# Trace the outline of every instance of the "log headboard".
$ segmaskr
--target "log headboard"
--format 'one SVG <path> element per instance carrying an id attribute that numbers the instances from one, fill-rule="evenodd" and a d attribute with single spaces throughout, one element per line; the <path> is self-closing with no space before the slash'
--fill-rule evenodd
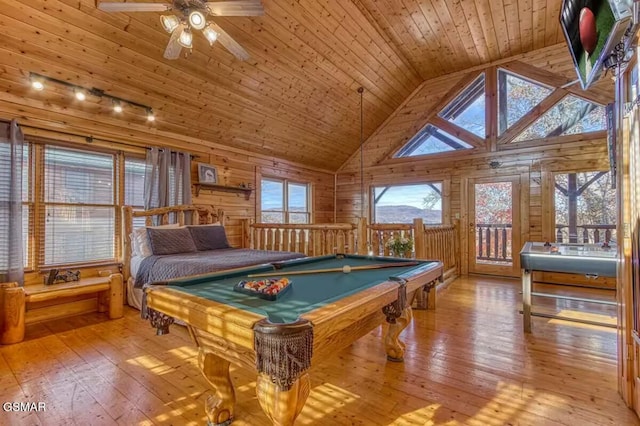
<path id="1" fill-rule="evenodd" d="M 224 212 L 220 209 L 216 209 L 210 205 L 178 205 L 167 207 L 158 208 L 142 211 L 134 211 L 131 206 L 125 206 L 122 208 L 123 234 L 121 239 L 123 243 L 122 248 L 122 255 L 123 275 L 126 282 L 130 277 L 131 243 L 130 236 L 133 231 L 135 218 L 144 218 L 145 226 L 151 226 L 155 224 L 169 224 L 176 223 L 180 225 L 189 224 L 209 224 L 219 222 L 224 225 Z"/>

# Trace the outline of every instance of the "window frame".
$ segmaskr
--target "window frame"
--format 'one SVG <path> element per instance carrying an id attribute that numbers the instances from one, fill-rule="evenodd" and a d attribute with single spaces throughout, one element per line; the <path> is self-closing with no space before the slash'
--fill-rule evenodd
<path id="1" fill-rule="evenodd" d="M 108 265 L 118 263 L 120 250 L 119 245 L 120 240 L 117 236 L 120 232 L 121 222 L 119 213 L 120 209 L 120 153 L 112 151 L 97 149 L 87 150 L 77 146 L 56 143 L 55 141 L 44 141 L 40 143 L 32 143 L 39 153 L 31 165 L 40 171 L 35 174 L 37 181 L 35 187 L 34 202 L 35 206 L 33 227 L 34 231 L 34 238 L 29 240 L 34 242 L 36 252 L 33 259 L 35 269 L 39 270 L 63 267 L 83 267 L 97 265 Z M 94 259 L 75 262 L 46 263 L 46 217 L 47 206 L 97 207 L 113 209 L 113 225 L 114 233 L 112 241 L 113 247 L 113 257 L 109 259 Z M 86 203 L 64 203 L 57 201 L 48 201 L 44 198 L 46 193 L 45 154 L 47 147 L 55 149 L 75 151 L 80 153 L 105 155 L 111 157 L 112 171 L 112 180 L 113 184 L 111 190 L 112 204 Z"/>
<path id="2" fill-rule="evenodd" d="M 278 222 L 276 223 L 291 224 L 290 217 L 290 213 L 301 214 L 307 214 L 307 224 L 313 224 L 312 193 L 312 185 L 308 182 L 279 178 L 268 176 L 261 176 L 259 184 L 260 192 L 259 207 L 256 211 L 256 221 L 262 223 L 263 214 L 262 185 L 263 181 L 268 181 L 282 183 L 283 187 L 283 204 L 283 210 L 269 210 L 270 212 L 283 213 L 284 222 Z M 303 212 L 291 212 L 289 209 L 289 185 L 298 185 L 306 187 L 306 204 L 307 210 Z"/>
<path id="3" fill-rule="evenodd" d="M 375 192 L 377 188 L 388 187 L 386 188 L 395 187 L 405 187 L 421 185 L 427 185 L 440 184 L 440 188 L 441 217 L 439 223 L 425 223 L 425 225 L 438 226 L 446 224 L 448 219 L 449 199 L 444 196 L 449 185 L 449 180 L 442 178 L 444 179 L 438 179 L 426 181 L 403 183 L 379 184 L 370 185 L 369 192 L 371 201 L 369 204 L 370 209 L 369 213 L 372 223 L 377 223 L 376 214 L 376 201 Z"/>

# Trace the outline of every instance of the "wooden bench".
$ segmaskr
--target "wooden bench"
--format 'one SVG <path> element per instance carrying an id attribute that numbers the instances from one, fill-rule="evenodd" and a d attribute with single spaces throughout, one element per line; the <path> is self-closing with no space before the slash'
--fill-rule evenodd
<path id="1" fill-rule="evenodd" d="M 18 343 L 24 339 L 26 324 L 73 315 L 89 311 L 107 312 L 110 319 L 115 319 L 123 316 L 123 279 L 122 274 L 116 273 L 108 276 L 83 278 L 78 281 L 49 285 L 32 285 L 24 287 L 19 286 L 15 283 L 0 283 L 0 344 L 7 344 Z M 97 299 L 90 300 L 86 303 L 67 309 L 62 308 L 64 302 L 70 300 L 77 296 L 88 294 L 96 294 Z"/>

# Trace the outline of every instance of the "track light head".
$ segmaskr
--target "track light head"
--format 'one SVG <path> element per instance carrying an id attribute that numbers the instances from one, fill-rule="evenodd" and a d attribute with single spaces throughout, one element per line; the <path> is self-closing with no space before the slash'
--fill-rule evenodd
<path id="1" fill-rule="evenodd" d="M 74 91 L 74 95 L 75 97 L 78 101 L 82 101 L 86 100 L 86 94 L 84 90 L 76 88 Z"/>
<path id="2" fill-rule="evenodd" d="M 148 109 L 147 112 L 147 121 L 152 122 L 156 121 L 155 120 L 155 116 L 154 113 L 152 109 Z"/>

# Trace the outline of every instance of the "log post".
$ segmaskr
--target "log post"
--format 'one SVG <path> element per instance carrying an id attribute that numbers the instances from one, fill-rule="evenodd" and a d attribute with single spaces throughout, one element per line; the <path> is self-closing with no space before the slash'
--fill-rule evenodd
<path id="1" fill-rule="evenodd" d="M 20 342 L 24 339 L 25 331 L 25 321 L 26 295 L 23 287 L 18 286 L 15 281 L 10 283 L 0 283 L 0 344 L 11 344 Z"/>
<path id="2" fill-rule="evenodd" d="M 358 226 L 357 235 L 357 253 L 361 255 L 368 255 L 368 243 L 369 241 L 367 233 L 367 217 L 362 217 L 358 219 L 357 228 Z"/>
<path id="3" fill-rule="evenodd" d="M 415 256 L 418 259 L 427 259 L 424 223 L 422 218 L 414 218 L 413 223 L 414 240 Z"/>

